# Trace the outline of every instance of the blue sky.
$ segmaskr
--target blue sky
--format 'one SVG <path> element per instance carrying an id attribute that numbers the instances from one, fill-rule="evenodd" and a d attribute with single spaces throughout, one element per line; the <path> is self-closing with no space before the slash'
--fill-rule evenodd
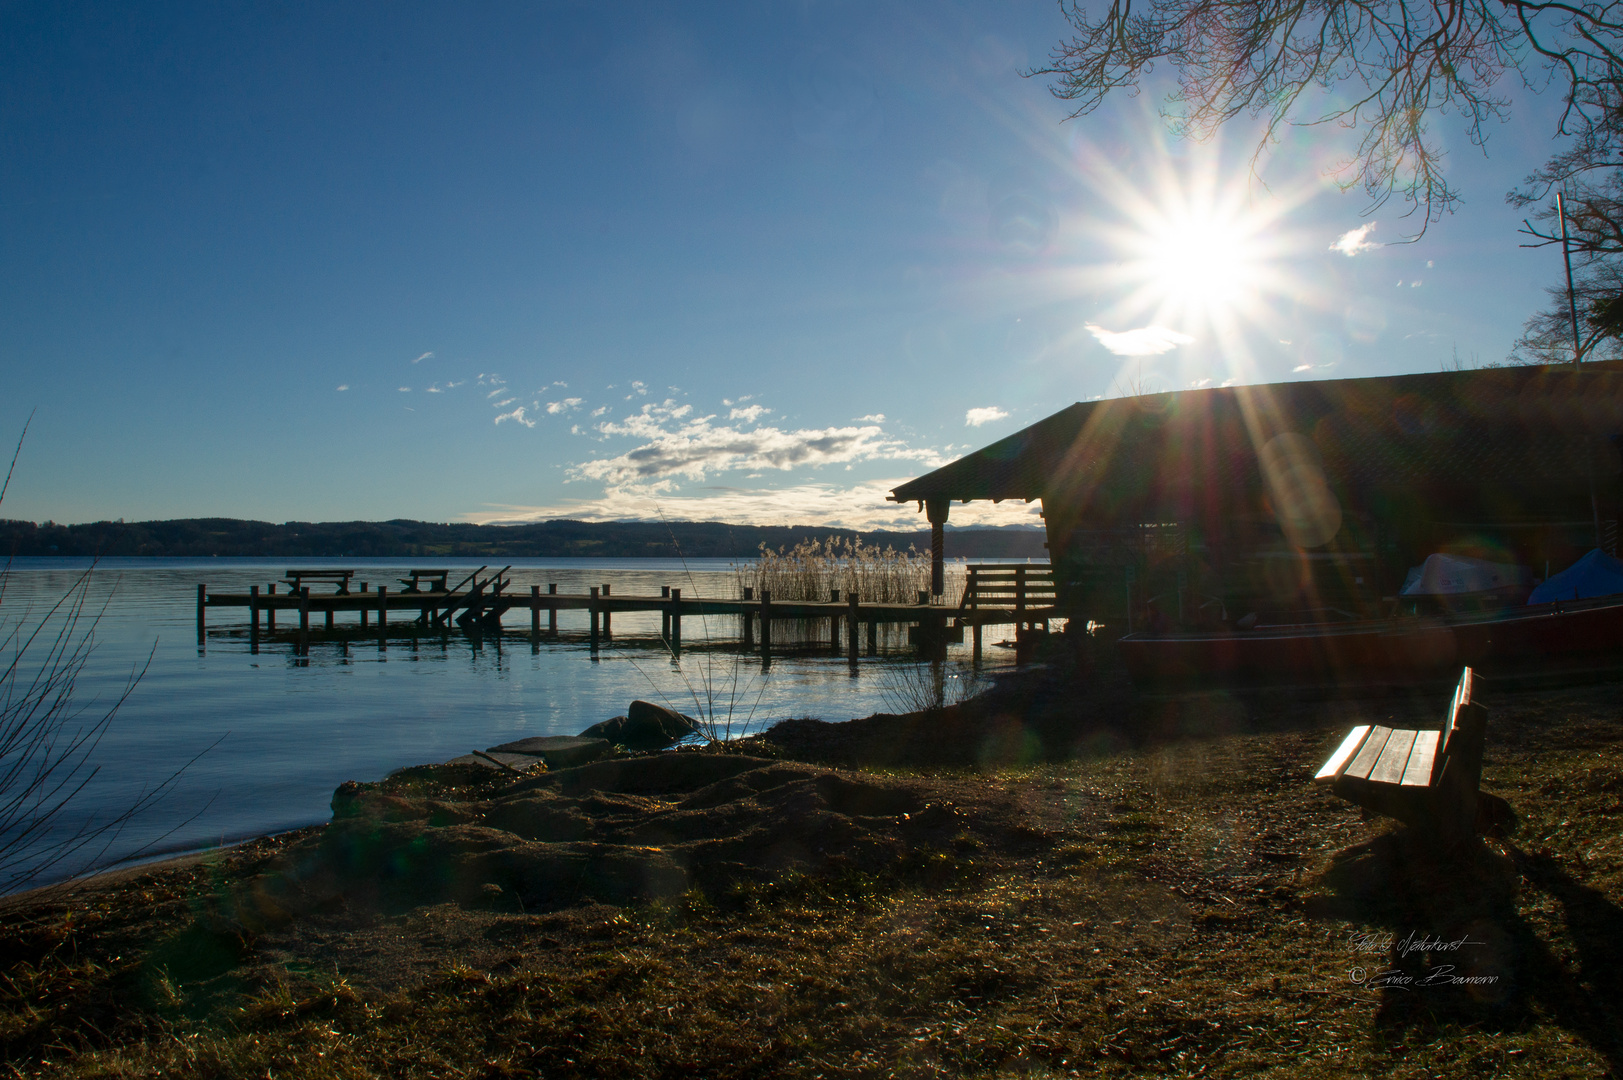
<path id="1" fill-rule="evenodd" d="M 1071 123 L 1043 80 L 1022 78 L 1067 31 L 1054 3 L 143 5 L 4 4 L 0 23 L 0 435 L 34 421 L 1 515 L 64 522 L 219 515 L 280 521 L 409 518 L 448 521 L 655 517 L 915 527 L 923 516 L 882 502 L 888 488 L 1079 400 L 1144 389 L 1411 372 L 1502 360 L 1561 269 L 1555 252 L 1522 250 L 1504 193 L 1551 152 L 1549 101 L 1525 96 L 1482 153 L 1446 118 L 1435 126 L 1466 202 L 1414 244 L 1398 244 L 1416 225 L 1331 180 L 1347 136 L 1323 127 L 1292 132 L 1251 172 L 1245 131 L 1199 146 L 1168 139 L 1149 91 Z M 1034 520 L 1034 506 L 955 507 L 953 522 Z"/>

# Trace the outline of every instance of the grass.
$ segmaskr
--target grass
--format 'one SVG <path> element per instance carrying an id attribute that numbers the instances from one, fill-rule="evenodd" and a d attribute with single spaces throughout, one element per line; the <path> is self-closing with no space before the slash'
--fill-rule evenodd
<path id="1" fill-rule="evenodd" d="M 917 602 L 919 592 L 928 592 L 931 582 L 931 556 L 909 547 L 905 552 L 836 538 L 825 541 L 803 541 L 792 548 L 775 550 L 762 546 L 759 559 L 734 567 L 741 597 L 745 587 L 753 588 L 755 597 L 767 592 L 777 601 L 828 601 L 834 589 L 844 598 L 855 592 L 863 602 L 911 604 Z M 964 571 L 952 564 L 944 595 L 956 598 L 963 590 Z"/>
<path id="2" fill-rule="evenodd" d="M 778 879 L 623 907 L 600 905 L 483 918 L 457 946 L 454 911 L 402 914 L 384 927 L 415 941 L 429 974 L 389 981 L 333 963 L 320 925 L 300 939 L 247 939 L 209 913 L 222 885 L 276 854 L 271 840 L 208 865 L 132 877 L 80 904 L 36 904 L 0 918 L 0 1059 L 25 1076 L 151 1076 L 1063 1076 L 1095 1073 L 1242 1076 L 1608 1075 L 1623 1066 L 1623 788 L 1615 691 L 1603 688 L 1495 696 L 1485 786 L 1507 797 L 1522 818 L 1519 831 L 1455 864 L 1440 863 L 1391 822 L 1367 818 L 1304 780 L 1353 719 L 1432 711 L 1429 700 L 1332 703 L 1214 696 L 1140 705 L 1131 718 L 1075 717 L 1079 757 L 1046 763 L 887 770 L 980 801 L 1010 824 L 1002 842 L 970 828 L 879 873 Z M 1353 967 L 1433 975 L 1453 954 L 1401 954 L 1408 933 L 1482 939 L 1465 962 L 1500 981 L 1482 986 L 1375 991 L 1351 978 Z M 1128 721 L 1110 741 L 1091 737 L 1088 728 Z"/>

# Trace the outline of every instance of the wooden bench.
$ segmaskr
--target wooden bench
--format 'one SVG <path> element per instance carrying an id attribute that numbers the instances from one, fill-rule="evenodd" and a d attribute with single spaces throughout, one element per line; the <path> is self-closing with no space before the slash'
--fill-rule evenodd
<path id="1" fill-rule="evenodd" d="M 1465 667 L 1440 730 L 1415 730 L 1366 725 L 1353 729 L 1313 778 L 1315 783 L 1327 785 L 1334 794 L 1373 811 L 1403 821 L 1412 828 L 1449 846 L 1468 840 L 1476 831 L 1487 710 L 1473 700 L 1473 670 Z"/>
<path id="2" fill-rule="evenodd" d="M 400 583 L 406 587 L 404 591 L 410 593 L 429 591 L 434 592 L 445 592 L 449 571 L 442 569 L 415 569 L 408 571 L 408 577 L 398 579 Z M 427 588 L 422 587 L 424 580 L 428 582 Z"/>
<path id="3" fill-rule="evenodd" d="M 284 580 L 288 583 L 295 594 L 300 591 L 304 580 L 329 581 L 336 582 L 338 595 L 349 595 L 349 581 L 355 575 L 355 570 L 329 569 L 290 569 L 285 572 Z"/>

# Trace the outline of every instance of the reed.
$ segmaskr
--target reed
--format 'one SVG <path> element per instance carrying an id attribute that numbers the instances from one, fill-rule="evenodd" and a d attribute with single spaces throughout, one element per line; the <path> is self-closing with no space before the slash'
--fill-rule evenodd
<path id="1" fill-rule="evenodd" d="M 843 598 L 855 592 L 863 602 L 888 603 L 915 603 L 919 593 L 929 590 L 931 574 L 930 555 L 910 547 L 905 551 L 865 544 L 859 539 L 832 538 L 826 541 L 807 540 L 791 548 L 774 550 L 762 545 L 760 557 L 734 567 L 740 597 L 745 587 L 753 588 L 756 597 L 766 592 L 779 601 L 828 601 L 836 589 Z M 960 565 L 947 564 L 944 595 L 951 601 L 961 594 L 965 575 Z"/>

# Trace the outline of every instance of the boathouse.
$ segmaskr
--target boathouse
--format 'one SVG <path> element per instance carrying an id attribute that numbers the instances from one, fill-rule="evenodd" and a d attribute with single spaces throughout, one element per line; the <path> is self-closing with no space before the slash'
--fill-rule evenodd
<path id="1" fill-rule="evenodd" d="M 1121 625 L 1146 620 L 1191 628 L 1228 622 L 1255 611 L 1268 621 L 1328 621 L 1379 614 L 1390 608 L 1409 571 L 1436 552 L 1525 566 L 1531 578 L 1547 576 L 1596 546 L 1615 554 L 1623 488 L 1623 361 L 1558 367 L 1517 367 L 1187 390 L 1079 403 L 892 491 L 892 501 L 919 503 L 938 538 L 954 501 L 1040 500 L 1060 608 L 1070 617 Z"/>

